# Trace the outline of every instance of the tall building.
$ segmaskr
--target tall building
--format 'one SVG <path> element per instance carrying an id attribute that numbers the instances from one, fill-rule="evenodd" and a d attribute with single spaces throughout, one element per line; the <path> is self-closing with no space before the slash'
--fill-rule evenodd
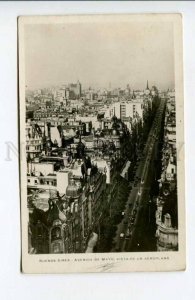
<path id="1" fill-rule="evenodd" d="M 31 159 L 42 153 L 43 148 L 43 142 L 42 133 L 40 128 L 36 123 L 34 124 L 27 123 L 26 126 L 26 149 L 27 159 Z"/>
<path id="2" fill-rule="evenodd" d="M 68 85 L 69 95 L 70 98 L 80 98 L 81 96 L 82 89 L 81 88 L 81 84 L 78 80 L 77 83 L 71 83 Z"/>
<path id="3" fill-rule="evenodd" d="M 131 117 L 132 118 L 137 116 L 138 115 L 141 119 L 143 116 L 143 112 L 144 106 L 142 101 L 138 99 L 139 100 L 131 101 L 132 102 L 127 101 L 117 102 L 109 106 L 109 107 L 105 113 L 105 118 L 111 118 L 115 115 L 118 118 L 122 120 L 127 117 Z"/>

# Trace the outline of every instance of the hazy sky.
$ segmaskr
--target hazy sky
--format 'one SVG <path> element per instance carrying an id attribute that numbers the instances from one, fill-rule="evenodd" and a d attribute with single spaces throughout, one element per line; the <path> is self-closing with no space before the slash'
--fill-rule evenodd
<path id="1" fill-rule="evenodd" d="M 146 22 L 132 23 L 127 23 L 116 23 L 64 24 L 50 25 L 46 24 L 28 25 L 25 26 L 25 61 L 26 85 L 30 88 L 35 88 L 80 81 L 84 87 L 108 87 L 110 82 L 112 87 L 123 87 L 129 84 L 132 89 L 138 88 L 145 89 L 147 78 L 149 81 L 149 85 L 156 85 L 162 89 L 174 86 L 174 68 L 173 31 L 172 24 L 166 22 L 156 23 Z"/>

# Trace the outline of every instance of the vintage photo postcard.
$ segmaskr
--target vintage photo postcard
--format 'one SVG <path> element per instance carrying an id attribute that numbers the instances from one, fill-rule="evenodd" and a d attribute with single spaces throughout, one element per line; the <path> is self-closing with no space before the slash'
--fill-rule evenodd
<path id="1" fill-rule="evenodd" d="M 185 270 L 185 202 L 184 179 L 184 146 L 183 91 L 182 16 L 178 14 L 139 14 L 135 15 L 112 15 L 22 16 L 18 19 L 19 115 L 20 161 L 22 272 L 27 273 L 111 272 L 150 271 L 168 271 Z"/>

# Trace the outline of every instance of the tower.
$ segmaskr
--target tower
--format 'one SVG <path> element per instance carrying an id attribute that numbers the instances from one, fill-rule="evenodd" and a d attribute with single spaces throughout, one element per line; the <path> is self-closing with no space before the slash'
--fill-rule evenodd
<path id="1" fill-rule="evenodd" d="M 148 81 L 147 79 L 147 86 L 145 91 L 145 95 L 148 96 L 149 96 L 150 93 Z"/>
<path id="2" fill-rule="evenodd" d="M 147 81 L 147 85 L 146 90 L 149 90 L 148 79 Z"/>

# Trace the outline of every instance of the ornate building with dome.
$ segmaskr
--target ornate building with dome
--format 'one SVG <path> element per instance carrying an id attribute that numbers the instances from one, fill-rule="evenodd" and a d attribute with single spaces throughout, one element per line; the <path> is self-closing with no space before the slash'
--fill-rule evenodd
<path id="1" fill-rule="evenodd" d="M 96 231 L 99 221 L 99 214 L 104 205 L 106 186 L 106 173 L 99 171 L 95 165 L 91 165 L 89 158 L 85 158 L 79 166 L 84 168 L 83 176 L 77 176 L 70 173 L 70 175 L 66 189 L 66 193 L 61 196 L 57 195 L 49 199 L 49 209 L 45 211 L 45 212 L 35 207 L 30 215 L 29 228 L 30 252 L 39 253 L 80 253 L 85 252 L 87 246 L 88 238 L 95 229 Z M 37 230 L 41 233 L 37 236 Z"/>

